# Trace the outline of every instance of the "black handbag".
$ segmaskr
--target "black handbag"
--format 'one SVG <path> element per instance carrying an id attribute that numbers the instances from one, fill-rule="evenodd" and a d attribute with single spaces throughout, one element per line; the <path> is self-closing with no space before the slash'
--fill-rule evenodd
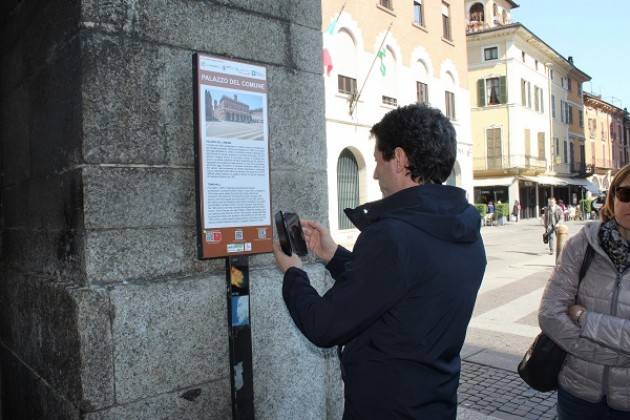
<path id="1" fill-rule="evenodd" d="M 547 231 L 546 230 L 543 234 L 543 243 L 546 244 L 548 243 L 549 237 L 549 232 Z"/>
<path id="2" fill-rule="evenodd" d="M 558 385 L 558 377 L 567 353 L 550 338 L 541 332 L 535 339 L 518 366 L 518 372 L 520 376 L 529 386 L 538 391 L 547 392 L 557 389 Z M 580 269 L 576 300 L 581 282 L 586 273 L 594 255 L 594 251 L 589 243 Z"/>

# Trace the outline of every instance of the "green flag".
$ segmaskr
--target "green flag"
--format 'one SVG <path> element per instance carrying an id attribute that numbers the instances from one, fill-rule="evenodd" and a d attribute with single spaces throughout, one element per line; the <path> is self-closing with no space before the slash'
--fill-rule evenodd
<path id="1" fill-rule="evenodd" d="M 331 35 L 333 35 L 337 22 L 338 19 L 336 17 L 329 25 L 327 29 L 326 28 L 326 32 L 330 34 Z"/>
<path id="2" fill-rule="evenodd" d="M 384 76 L 386 75 L 386 66 L 384 62 L 385 54 L 386 56 L 386 51 L 383 49 L 377 53 L 377 57 L 380 58 L 380 71 L 383 77 Z"/>

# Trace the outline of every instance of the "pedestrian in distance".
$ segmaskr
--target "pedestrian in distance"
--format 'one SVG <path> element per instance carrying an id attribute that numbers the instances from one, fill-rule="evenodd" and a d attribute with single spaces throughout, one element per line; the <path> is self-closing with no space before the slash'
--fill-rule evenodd
<path id="1" fill-rule="evenodd" d="M 512 211 L 512 215 L 514 216 L 516 222 L 518 223 L 520 216 L 521 206 L 518 200 L 515 200 Z"/>
<path id="2" fill-rule="evenodd" d="M 336 282 L 323 296 L 312 287 L 297 255 L 286 256 L 275 243 L 274 252 L 278 266 L 284 273 L 283 296 L 290 314 L 299 330 L 314 344 L 321 347 L 338 346 L 345 397 L 343 420 L 422 419 L 456 419 L 457 393 L 460 371 L 460 352 L 486 265 L 485 251 L 480 234 L 480 221 L 478 211 L 467 202 L 463 189 L 442 184 L 451 173 L 456 157 L 455 130 L 450 122 L 439 110 L 422 105 L 409 105 L 389 112 L 371 130 L 375 143 L 374 157 L 376 161 L 375 176 L 384 198 L 346 211 L 347 216 L 361 232 L 352 251 L 337 245 L 326 228 L 314 221 L 303 220 L 303 228 L 308 247 L 325 265 Z"/>
<path id="3" fill-rule="evenodd" d="M 558 420 L 593 420 L 608 419 L 613 420 L 630 419 L 630 200 L 630 165 L 626 165 L 614 177 L 604 206 L 600 211 L 601 221 L 588 223 L 574 236 L 567 241 L 557 265 L 545 289 L 539 312 L 539 321 L 542 331 L 568 353 L 558 377 Z M 579 282 L 579 273 L 589 245 L 593 249 L 593 257 L 581 282 Z"/>
<path id="4" fill-rule="evenodd" d="M 556 204 L 556 200 L 553 197 L 549 199 L 549 204 L 543 216 L 543 222 L 548 240 L 549 254 L 553 255 L 554 251 L 555 239 L 555 229 L 558 224 L 562 223 L 563 217 L 563 213 L 560 207 Z"/>

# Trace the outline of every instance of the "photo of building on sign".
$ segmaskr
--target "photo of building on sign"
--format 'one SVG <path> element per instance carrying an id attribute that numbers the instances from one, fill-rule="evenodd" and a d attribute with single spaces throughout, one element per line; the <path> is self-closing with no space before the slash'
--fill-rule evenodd
<path id="1" fill-rule="evenodd" d="M 263 113 L 263 98 L 259 95 L 226 90 L 205 86 L 204 92 L 206 133 L 206 137 L 257 140 L 264 140 Z"/>

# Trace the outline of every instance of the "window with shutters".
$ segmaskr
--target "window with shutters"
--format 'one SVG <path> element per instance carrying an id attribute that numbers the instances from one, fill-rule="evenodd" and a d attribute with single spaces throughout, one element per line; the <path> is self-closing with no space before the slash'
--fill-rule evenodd
<path id="1" fill-rule="evenodd" d="M 396 98 L 384 95 L 382 97 L 382 103 L 386 105 L 395 106 L 397 106 L 397 100 Z"/>
<path id="2" fill-rule="evenodd" d="M 527 158 L 531 157 L 531 146 L 530 129 L 526 129 L 524 130 L 525 150 L 525 157 Z"/>
<path id="3" fill-rule="evenodd" d="M 443 38 L 449 41 L 452 41 L 451 27 L 450 14 L 450 8 L 449 4 L 442 2 L 442 12 L 443 34 Z"/>
<path id="4" fill-rule="evenodd" d="M 521 88 L 522 102 L 522 106 L 527 106 L 526 84 L 526 81 L 523 79 L 521 79 Z"/>
<path id="5" fill-rule="evenodd" d="M 342 75 L 338 75 L 338 89 L 339 93 L 341 93 L 353 95 L 357 93 L 357 83 L 356 79 Z"/>
<path id="6" fill-rule="evenodd" d="M 545 160 L 545 133 L 543 132 L 539 132 L 538 135 L 538 159 L 541 160 Z"/>
<path id="7" fill-rule="evenodd" d="M 568 145 L 566 140 L 564 140 L 563 155 L 563 163 L 568 163 Z"/>
<path id="8" fill-rule="evenodd" d="M 446 115 L 449 119 L 454 120 L 456 119 L 455 106 L 455 96 L 453 92 L 445 91 L 445 107 Z"/>
<path id="9" fill-rule="evenodd" d="M 531 92 L 531 83 L 529 82 L 527 82 L 527 104 L 528 108 L 532 109 Z"/>
<path id="10" fill-rule="evenodd" d="M 484 48 L 484 60 L 487 61 L 494 60 L 498 59 L 498 47 L 487 47 L 489 48 Z"/>
<path id="11" fill-rule="evenodd" d="M 506 104 L 507 102 L 506 80 L 505 76 L 491 78 L 478 80 L 478 106 L 482 107 L 491 105 Z"/>
<path id="12" fill-rule="evenodd" d="M 536 85 L 534 88 L 534 95 L 535 107 L 535 111 L 538 112 L 540 111 L 540 100 L 539 89 Z"/>
<path id="13" fill-rule="evenodd" d="M 490 128 L 486 129 L 487 151 L 487 161 L 488 169 L 500 169 L 502 166 L 502 159 L 501 136 L 501 128 Z"/>
<path id="14" fill-rule="evenodd" d="M 579 110 L 578 112 L 579 118 L 579 124 L 580 128 L 584 128 L 584 114 L 583 110 Z"/>
<path id="15" fill-rule="evenodd" d="M 567 77 L 567 87 L 568 91 L 572 91 L 572 79 L 569 77 Z"/>
<path id="16" fill-rule="evenodd" d="M 354 227 L 343 211 L 346 208 L 356 208 L 359 204 L 359 174 L 357 162 L 352 152 L 348 149 L 344 149 L 341 153 L 338 159 L 337 170 L 337 184 L 338 206 L 338 213 L 339 229 L 349 229 Z"/>
<path id="17" fill-rule="evenodd" d="M 556 112 L 555 101 L 555 97 L 553 94 L 551 97 L 551 106 L 552 118 L 556 118 Z"/>
<path id="18" fill-rule="evenodd" d="M 420 82 L 416 82 L 417 88 L 417 103 L 420 104 L 427 104 L 427 106 L 429 102 L 428 99 L 428 88 L 427 84 Z"/>

